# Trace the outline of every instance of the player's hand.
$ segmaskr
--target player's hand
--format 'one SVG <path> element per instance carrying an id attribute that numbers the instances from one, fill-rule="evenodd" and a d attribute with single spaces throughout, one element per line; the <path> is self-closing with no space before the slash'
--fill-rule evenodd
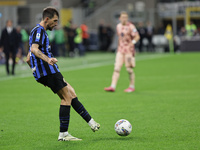
<path id="1" fill-rule="evenodd" d="M 131 42 L 134 46 L 137 42 L 136 40 L 132 40 Z"/>
<path id="2" fill-rule="evenodd" d="M 55 63 L 56 64 L 57 61 L 59 61 L 55 58 L 49 58 L 48 60 L 48 64 L 52 65 L 52 67 Z"/>

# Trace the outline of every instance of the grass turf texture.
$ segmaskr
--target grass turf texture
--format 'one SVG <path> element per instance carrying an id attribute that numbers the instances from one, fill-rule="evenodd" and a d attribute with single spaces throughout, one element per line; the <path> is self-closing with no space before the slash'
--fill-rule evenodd
<path id="1" fill-rule="evenodd" d="M 104 150 L 124 149 L 147 150 L 155 150 L 159 149 L 166 150 L 197 150 L 200 146 L 200 113 L 199 109 L 200 103 L 200 77 L 199 63 L 200 53 L 185 53 L 177 55 L 155 54 L 149 54 L 137 55 L 137 67 L 135 68 L 136 78 L 136 91 L 133 93 L 124 93 L 123 90 L 128 87 L 128 74 L 123 66 L 117 88 L 115 93 L 104 92 L 103 88 L 110 85 L 115 54 L 106 53 L 108 54 L 99 53 L 97 54 L 90 54 L 83 58 L 69 59 L 60 58 L 58 64 L 62 73 L 65 78 L 75 89 L 80 101 L 82 102 L 95 120 L 101 124 L 99 132 L 93 133 L 85 121 L 72 109 L 69 131 L 72 135 L 83 139 L 83 141 L 73 142 L 57 142 L 59 127 L 58 111 L 60 102 L 58 96 L 53 94 L 49 89 L 37 83 L 31 75 L 31 72 L 26 65 L 17 66 L 16 77 L 6 77 L 4 65 L 0 67 L 0 149 L 4 150 L 11 149 L 20 150 L 25 149 L 45 149 L 52 150 L 56 149 L 85 150 L 91 149 Z M 114 130 L 114 125 L 116 121 L 123 118 L 130 121 L 133 127 L 132 133 L 126 137 L 121 137 L 116 134 Z"/>

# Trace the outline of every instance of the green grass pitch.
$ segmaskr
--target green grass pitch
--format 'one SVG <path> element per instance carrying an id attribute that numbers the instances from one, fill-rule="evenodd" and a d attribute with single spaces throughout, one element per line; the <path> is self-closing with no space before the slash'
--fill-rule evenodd
<path id="1" fill-rule="evenodd" d="M 31 71 L 26 64 L 16 66 L 16 77 L 6 76 L 5 67 L 1 65 L 0 68 L 0 150 L 46 150 L 64 149 L 73 150 L 117 150 L 121 149 L 126 150 L 134 149 L 135 150 L 200 150 L 200 53 L 184 53 L 172 55 L 166 54 L 138 54 L 136 57 L 136 67 L 134 70 L 136 74 L 136 91 L 133 93 L 124 93 L 123 90 L 128 87 L 128 74 L 123 66 L 117 88 L 115 93 L 108 93 L 103 90 L 105 87 L 110 85 L 115 55 L 110 53 L 92 53 L 85 57 L 72 59 L 70 58 L 58 58 L 58 64 L 62 73 L 65 78 L 75 89 L 80 100 L 95 120 L 101 124 L 101 129 L 97 132 L 93 133 L 86 122 L 71 108 L 71 118 L 69 128 L 69 132 L 73 135 L 83 139 L 82 141 L 74 142 L 58 142 L 59 122 L 58 116 L 59 112 L 59 100 L 58 96 L 53 94 L 51 90 L 37 83 L 32 76 Z M 125 119 L 129 120 L 133 127 L 132 132 L 128 137 L 121 137 L 116 134 L 114 130 L 114 125 L 118 119 Z"/>

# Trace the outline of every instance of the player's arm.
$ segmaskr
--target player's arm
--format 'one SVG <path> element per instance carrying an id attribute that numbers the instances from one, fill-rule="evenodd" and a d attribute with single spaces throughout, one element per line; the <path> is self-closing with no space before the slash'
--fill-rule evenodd
<path id="1" fill-rule="evenodd" d="M 131 26 L 131 34 L 132 40 L 130 44 L 132 48 L 132 45 L 134 45 L 140 40 L 140 36 L 135 26 L 133 26 L 135 25 Z M 135 55 L 135 51 L 133 48 L 132 53 L 133 58 Z"/>
<path id="2" fill-rule="evenodd" d="M 41 59 L 51 65 L 54 65 L 57 61 L 57 59 L 55 58 L 50 58 L 44 54 L 39 50 L 39 45 L 37 44 L 32 44 L 31 49 L 31 53 L 32 53 L 37 57 Z"/>
<path id="3" fill-rule="evenodd" d="M 133 38 L 132 41 L 133 44 L 135 44 L 140 40 L 140 36 L 135 26 L 133 25 L 131 28 L 131 32 L 132 30 L 131 34 Z"/>
<path id="4" fill-rule="evenodd" d="M 29 66 L 30 67 L 31 67 L 30 58 L 30 51 L 27 56 L 26 61 Z"/>
<path id="5" fill-rule="evenodd" d="M 140 36 L 138 32 L 137 32 L 134 38 L 134 40 L 138 42 L 140 40 Z"/>
<path id="6" fill-rule="evenodd" d="M 136 34 L 135 32 L 134 39 L 133 37 L 132 43 L 135 44 L 140 40 L 140 36 L 138 32 Z"/>

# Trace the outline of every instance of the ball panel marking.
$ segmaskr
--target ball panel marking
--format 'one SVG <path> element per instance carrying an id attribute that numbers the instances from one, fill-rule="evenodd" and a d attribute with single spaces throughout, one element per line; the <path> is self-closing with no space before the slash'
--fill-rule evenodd
<path id="1" fill-rule="evenodd" d="M 115 125 L 115 130 L 118 135 L 122 136 L 126 136 L 130 134 L 132 130 L 132 126 L 129 121 L 124 119 L 121 119 L 117 121 Z"/>

